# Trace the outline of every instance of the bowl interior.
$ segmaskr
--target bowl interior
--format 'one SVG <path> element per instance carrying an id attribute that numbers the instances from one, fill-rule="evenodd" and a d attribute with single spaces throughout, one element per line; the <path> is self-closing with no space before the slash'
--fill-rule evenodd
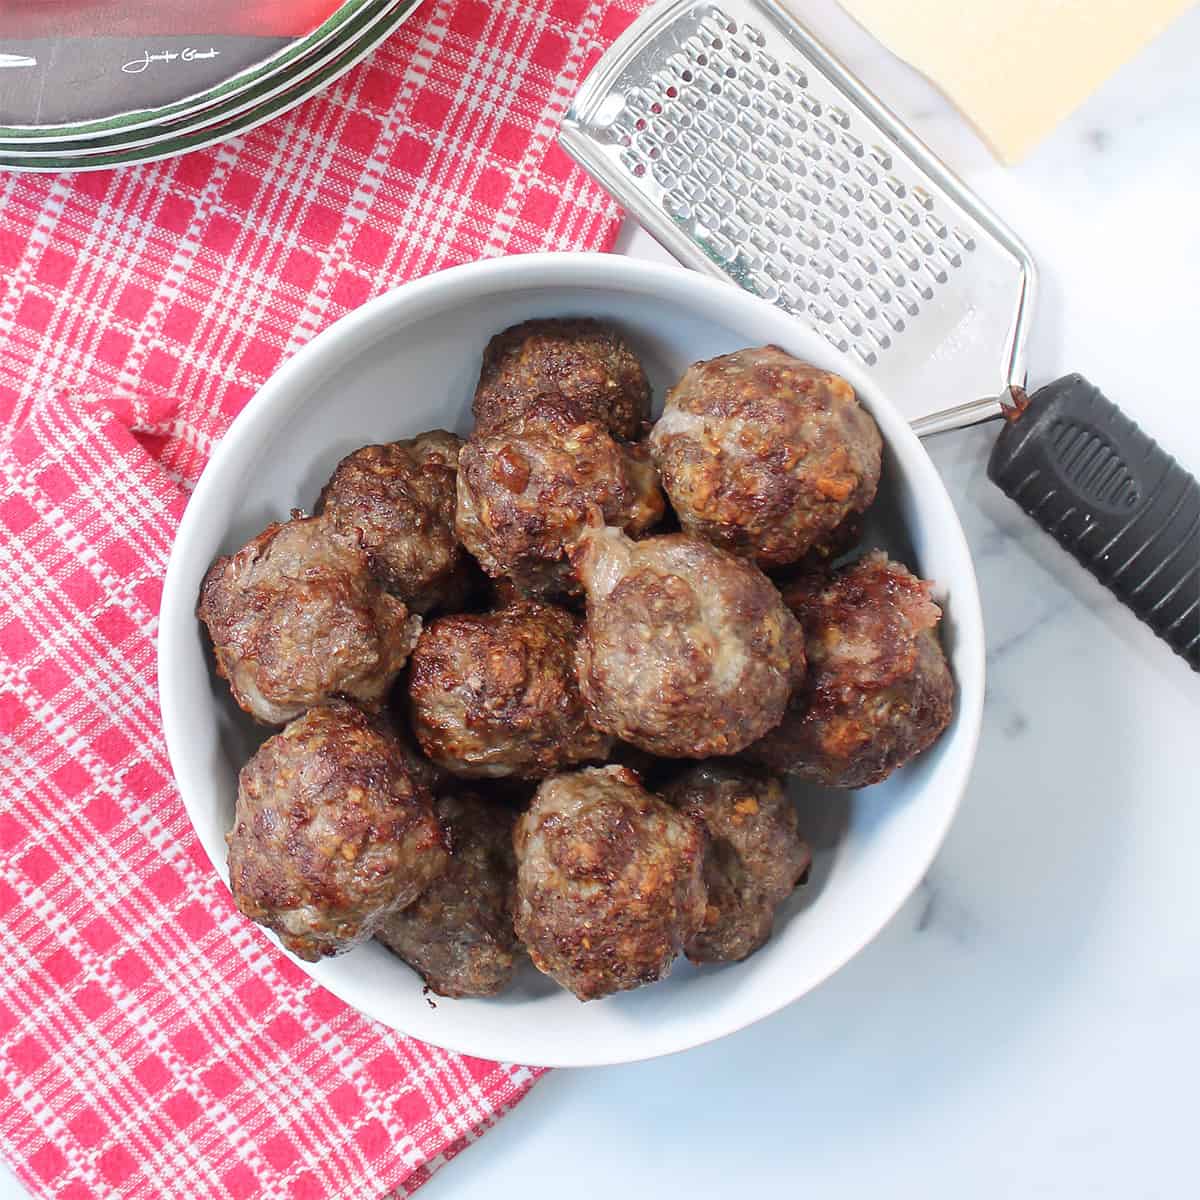
<path id="1" fill-rule="evenodd" d="M 798 322 L 734 289 L 672 268 L 574 254 L 506 260 L 451 271 L 384 297 L 323 334 L 283 370 L 246 409 L 218 450 L 192 498 L 172 557 L 161 615 L 160 672 L 164 720 L 172 761 L 188 812 L 217 870 L 227 879 L 223 835 L 232 823 L 237 771 L 267 733 L 243 718 L 216 677 L 193 609 L 200 580 L 213 556 L 233 550 L 294 507 L 310 508 L 339 458 L 366 442 L 390 440 L 438 427 L 467 432 L 480 353 L 491 334 L 533 316 L 589 315 L 615 322 L 643 357 L 660 406 L 664 389 L 698 359 L 769 341 L 850 377 L 882 426 L 887 447 L 884 477 L 866 537 L 935 581 L 946 615 L 943 632 L 960 690 L 955 723 L 933 750 L 883 784 L 857 794 L 796 787 L 803 829 L 816 851 L 811 881 L 782 908 L 773 941 L 744 964 L 696 969 L 682 961 L 662 984 L 583 1005 L 526 965 L 512 991 L 494 1000 L 427 1000 L 416 975 L 376 943 L 306 969 L 347 1002 L 390 1026 L 446 1047 L 488 1057 L 550 1065 L 578 1065 L 631 1060 L 682 1049 L 742 1027 L 813 988 L 868 941 L 915 887 L 943 837 L 970 769 L 982 700 L 982 634 L 973 571 L 956 517 L 928 458 L 907 427 L 855 368 Z"/>

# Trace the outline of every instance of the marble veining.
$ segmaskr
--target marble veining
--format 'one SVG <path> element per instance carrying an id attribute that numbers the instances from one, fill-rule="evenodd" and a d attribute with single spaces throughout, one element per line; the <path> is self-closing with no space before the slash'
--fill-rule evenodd
<path id="1" fill-rule="evenodd" d="M 975 921 L 963 897 L 952 884 L 943 880 L 941 872 L 935 868 L 930 871 L 922 881 L 916 894 L 917 910 L 914 932 L 920 934 L 930 932 L 947 938 L 961 946 L 969 945 L 979 934 Z"/>

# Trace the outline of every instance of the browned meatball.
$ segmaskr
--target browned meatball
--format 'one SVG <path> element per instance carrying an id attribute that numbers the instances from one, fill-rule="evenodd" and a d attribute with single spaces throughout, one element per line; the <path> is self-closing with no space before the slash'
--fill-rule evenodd
<path id="1" fill-rule="evenodd" d="M 486 598 L 491 602 L 484 606 L 491 609 L 499 609 L 526 599 L 526 597 L 507 575 L 496 578 L 487 577 Z M 564 598 L 563 603 L 569 603 L 572 598 Z"/>
<path id="2" fill-rule="evenodd" d="M 524 600 L 492 614 L 455 614 L 437 619 L 426 628 L 413 653 L 409 684 L 411 723 L 422 749 L 435 763 L 460 776 L 542 778 L 564 767 L 591 760 L 604 760 L 611 740 L 592 726 L 578 688 L 574 653 L 581 630 L 581 620 L 560 608 Z"/>
<path id="3" fill-rule="evenodd" d="M 536 966 L 582 1000 L 589 1000 L 654 981 L 666 975 L 682 947 L 703 924 L 706 894 L 701 874 L 705 838 L 699 825 L 642 788 L 634 772 L 612 766 L 557 776 L 542 784 L 530 809 L 517 820 L 514 837 L 518 868 L 515 928 Z"/>
<path id="4" fill-rule="evenodd" d="M 810 866 L 811 852 L 799 833 L 796 811 L 778 777 L 746 765 L 714 762 L 697 765 L 678 777 L 663 793 L 664 799 L 703 824 L 709 836 L 704 857 L 704 876 L 707 889 L 707 909 L 703 928 L 684 946 L 687 957 L 696 963 L 740 961 L 761 947 L 770 937 L 776 907 L 789 896 Z"/>
<path id="5" fill-rule="evenodd" d="M 935 629 L 942 612 L 930 597 L 930 586 L 879 551 L 832 576 L 796 581 L 785 590 L 785 598 L 805 627 L 810 673 L 792 701 L 781 725 L 747 752 L 756 760 L 827 786 L 853 788 L 875 784 L 930 746 L 948 725 L 953 712 L 954 682 Z"/>
<path id="6" fill-rule="evenodd" d="M 736 753 L 779 723 L 791 691 L 804 671 L 802 631 L 770 581 L 753 565 L 688 534 L 664 535 L 635 543 L 614 529 L 589 529 L 572 556 L 587 592 L 587 627 L 578 652 L 580 686 L 595 725 L 657 756 L 695 758 Z"/>
<path id="7" fill-rule="evenodd" d="M 320 507 L 344 533 L 356 534 L 369 556 L 373 571 L 388 591 L 400 597 L 412 611 L 424 613 L 454 598 L 468 564 L 454 531 L 457 465 L 461 438 L 437 429 L 403 441 L 362 447 L 342 460 L 321 493 Z"/>
<path id="8" fill-rule="evenodd" d="M 661 784 L 673 778 L 688 764 L 687 760 L 674 760 L 654 755 L 632 744 L 615 740 L 611 750 L 605 761 L 609 764 L 623 766 L 634 772 L 649 791 L 658 792 Z"/>
<path id="9" fill-rule="evenodd" d="M 435 796 L 439 794 L 453 782 L 453 778 L 445 769 L 426 757 L 417 744 L 408 723 L 406 712 L 398 711 L 402 706 L 406 708 L 406 699 L 401 693 L 401 689 L 396 689 L 391 696 L 391 709 L 376 722 L 394 739 L 403 757 L 406 769 L 415 782 Z"/>
<path id="10" fill-rule="evenodd" d="M 798 360 L 774 346 L 743 350 L 692 366 L 667 396 L 664 412 L 648 440 L 664 485 L 684 530 L 706 537 L 717 545 L 769 567 L 795 562 L 852 514 L 864 511 L 874 498 L 880 474 L 882 441 L 878 428 L 844 379 Z"/>
<path id="11" fill-rule="evenodd" d="M 618 439 L 633 440 L 639 437 L 650 412 L 650 387 L 640 362 L 613 328 L 589 319 L 547 319 L 529 321 L 510 328 L 493 337 L 486 348 L 473 406 L 478 430 L 485 435 L 524 413 L 531 402 L 544 393 L 560 395 L 580 406 L 584 414 L 602 422 Z"/>
<path id="12" fill-rule="evenodd" d="M 577 538 L 593 512 L 599 512 L 605 521 L 635 534 L 652 526 L 663 515 L 664 503 L 653 468 L 643 448 L 618 444 L 599 421 L 583 415 L 578 407 L 544 396 L 521 416 L 493 433 L 472 435 L 459 457 L 457 534 L 490 576 L 509 575 L 522 594 L 541 599 L 560 599 L 580 592 L 566 554 L 566 548 Z"/>
<path id="13" fill-rule="evenodd" d="M 341 953 L 371 936 L 390 911 L 412 903 L 447 867 L 448 853 L 429 793 L 411 778 L 398 746 L 364 714 L 348 704 L 314 708 L 266 741 L 240 773 L 234 827 L 227 837 L 231 886 L 238 908 L 249 918 L 277 932 L 286 949 L 309 961 Z"/>
<path id="14" fill-rule="evenodd" d="M 513 930 L 512 904 L 515 881 L 515 860 L 512 845 L 513 811 L 472 793 L 440 797 L 434 806 L 451 842 L 450 868 L 426 890 L 415 903 L 387 917 L 376 937 L 421 975 L 432 992 L 449 997 L 492 996 L 506 989 L 513 975 L 519 947 Z"/>
<path id="15" fill-rule="evenodd" d="M 213 642 L 218 673 L 229 681 L 236 703 L 263 723 L 282 724 L 311 707 L 341 696 L 371 707 L 379 706 L 420 633 L 420 617 L 410 616 L 404 603 L 384 592 L 370 571 L 367 556 L 355 539 L 340 535 L 327 519 L 296 517 L 284 524 L 272 524 L 235 555 L 216 559 L 202 583 L 197 615 L 206 626 Z"/>
<path id="16" fill-rule="evenodd" d="M 852 513 L 840 525 L 813 544 L 801 559 L 795 563 L 777 570 L 772 577 L 776 579 L 789 579 L 801 573 L 810 574 L 829 570 L 834 561 L 851 553 L 862 538 L 862 514 Z"/>

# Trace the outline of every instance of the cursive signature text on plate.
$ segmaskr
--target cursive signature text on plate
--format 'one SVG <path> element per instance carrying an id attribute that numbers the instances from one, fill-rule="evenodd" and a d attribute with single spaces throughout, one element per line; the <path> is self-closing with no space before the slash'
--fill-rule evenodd
<path id="1" fill-rule="evenodd" d="M 158 63 L 167 64 L 178 61 L 187 62 L 215 59 L 222 53 L 214 48 L 203 50 L 187 47 L 180 52 L 170 51 L 153 52 L 146 50 L 142 56 L 124 64 L 121 69 L 125 74 L 141 74 L 153 65 Z"/>

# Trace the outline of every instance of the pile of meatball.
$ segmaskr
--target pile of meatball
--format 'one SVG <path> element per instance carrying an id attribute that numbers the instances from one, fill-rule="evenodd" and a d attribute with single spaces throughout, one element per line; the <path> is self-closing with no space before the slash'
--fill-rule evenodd
<path id="1" fill-rule="evenodd" d="M 768 941 L 777 908 L 805 878 L 811 861 L 784 776 L 841 789 L 878 783 L 933 743 L 951 719 L 955 687 L 936 631 L 941 615 L 928 584 L 878 550 L 847 561 L 881 476 L 881 434 L 847 381 L 767 345 L 692 365 L 666 396 L 662 417 L 650 424 L 651 391 L 642 365 L 616 330 L 589 319 L 531 321 L 498 334 L 485 349 L 468 439 L 440 430 L 355 451 L 340 462 L 315 504 L 212 563 L 197 608 L 234 701 L 257 721 L 279 728 L 241 770 L 228 862 L 236 905 L 302 959 L 316 961 L 376 937 L 444 997 L 494 996 L 509 985 L 523 957 L 584 1001 L 662 979 L 681 953 L 696 963 L 740 962 Z"/>

